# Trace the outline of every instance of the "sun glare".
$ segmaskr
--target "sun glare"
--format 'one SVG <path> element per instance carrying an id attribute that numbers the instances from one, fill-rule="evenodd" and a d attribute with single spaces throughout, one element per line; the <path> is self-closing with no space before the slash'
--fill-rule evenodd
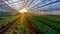
<path id="1" fill-rule="evenodd" d="M 21 13 L 27 12 L 27 9 L 24 8 L 24 9 L 18 11 Z"/>

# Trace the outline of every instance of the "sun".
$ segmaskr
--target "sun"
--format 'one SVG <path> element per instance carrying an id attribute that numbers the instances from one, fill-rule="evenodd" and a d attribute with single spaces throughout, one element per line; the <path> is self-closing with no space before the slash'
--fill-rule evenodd
<path id="1" fill-rule="evenodd" d="M 28 10 L 24 8 L 21 10 L 18 11 L 21 13 L 28 12 L 26 11 Z"/>

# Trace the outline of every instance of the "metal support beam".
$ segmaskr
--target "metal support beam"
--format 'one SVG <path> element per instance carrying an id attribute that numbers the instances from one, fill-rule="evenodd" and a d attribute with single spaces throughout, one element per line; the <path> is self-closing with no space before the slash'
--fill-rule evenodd
<path id="1" fill-rule="evenodd" d="M 40 8 L 51 4 L 53 4 L 59 2 L 60 2 L 60 1 L 55 1 L 50 3 L 49 3 L 42 6 L 39 6 L 34 9 Z"/>
<path id="2" fill-rule="evenodd" d="M 30 5 L 29 3 L 27 7 L 32 4 L 34 0 L 33 0 L 30 2 Z"/>

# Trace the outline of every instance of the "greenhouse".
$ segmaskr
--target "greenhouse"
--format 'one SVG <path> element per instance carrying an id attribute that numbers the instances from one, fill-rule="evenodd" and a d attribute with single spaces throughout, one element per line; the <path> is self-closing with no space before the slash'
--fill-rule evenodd
<path id="1" fill-rule="evenodd" d="M 0 0 L 0 34 L 60 34 L 60 0 Z"/>

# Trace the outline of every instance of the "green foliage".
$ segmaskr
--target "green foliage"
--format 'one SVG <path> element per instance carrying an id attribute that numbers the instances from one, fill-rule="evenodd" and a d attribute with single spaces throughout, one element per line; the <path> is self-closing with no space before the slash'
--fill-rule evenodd
<path id="1" fill-rule="evenodd" d="M 8 25 L 9 23 L 14 21 L 15 20 L 20 16 L 18 15 L 14 15 L 16 16 L 11 16 L 6 18 L 8 19 L 1 22 L 0 23 L 0 29 L 3 27 Z"/>
<path id="2" fill-rule="evenodd" d="M 26 26 L 24 22 L 23 18 L 20 18 L 16 23 L 14 30 L 13 30 L 12 34 L 27 34 Z"/>
<path id="3" fill-rule="evenodd" d="M 56 30 L 59 30 L 60 27 L 60 24 L 57 23 L 56 22 L 53 22 L 46 19 L 46 18 L 44 18 L 43 16 L 41 17 L 40 16 L 31 16 L 31 15 L 29 15 L 27 17 L 33 25 L 38 28 L 38 30 L 41 30 L 44 34 L 60 34 L 58 31 L 56 31 Z M 50 28 L 49 26 L 51 26 Z M 54 28 L 56 28 L 54 29 Z M 55 29 L 57 29 L 55 30 Z M 52 17 L 51 17 L 52 18 Z"/>

